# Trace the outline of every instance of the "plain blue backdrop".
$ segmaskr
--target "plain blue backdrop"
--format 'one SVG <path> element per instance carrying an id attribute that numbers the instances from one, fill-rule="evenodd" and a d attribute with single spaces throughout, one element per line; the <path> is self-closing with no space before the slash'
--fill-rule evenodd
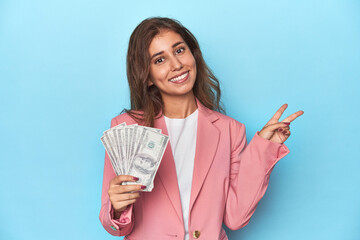
<path id="1" fill-rule="evenodd" d="M 98 218 L 100 205 L 104 157 L 105 152 L 100 140 L 103 131 L 109 128 L 111 118 L 130 106 L 125 64 L 128 40 L 132 31 L 143 19 L 153 16 L 171 17 L 180 20 L 198 39 L 206 61 L 220 81 L 223 95 L 222 99 L 228 115 L 247 125 L 248 142 L 284 102 L 290 104 L 283 117 L 302 109 L 305 113 L 291 124 L 292 136 L 285 142 L 291 152 L 276 165 L 271 176 L 269 188 L 248 225 L 237 231 L 227 230 L 230 239 L 255 240 L 306 240 L 360 240 L 359 108 L 360 52 L 360 0 L 246 1 L 144 1 L 44 0 L 20 1 L 0 0 L 0 129 L 0 184 L 0 239 L 8 240 L 73 239 L 121 239 L 110 235 L 103 229 Z"/>

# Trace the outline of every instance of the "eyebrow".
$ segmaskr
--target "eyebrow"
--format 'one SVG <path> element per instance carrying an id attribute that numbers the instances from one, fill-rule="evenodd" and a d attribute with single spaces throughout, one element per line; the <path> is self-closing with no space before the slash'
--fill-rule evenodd
<path id="1" fill-rule="evenodd" d="M 152 59 L 155 57 L 164 53 L 164 51 L 159 51 L 161 52 L 156 53 L 151 56 L 151 60 Z M 173 47 L 171 48 L 174 48 L 180 44 L 184 42 L 180 41 L 178 42 L 177 42 L 171 46 Z"/>

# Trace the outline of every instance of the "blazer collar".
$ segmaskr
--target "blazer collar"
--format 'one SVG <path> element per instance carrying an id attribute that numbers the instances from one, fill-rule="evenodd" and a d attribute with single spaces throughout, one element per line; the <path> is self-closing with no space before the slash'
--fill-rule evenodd
<path id="1" fill-rule="evenodd" d="M 201 189 L 211 166 L 219 143 L 220 131 L 213 123 L 219 118 L 215 111 L 213 111 L 207 108 L 196 98 L 196 102 L 199 110 L 198 117 L 196 148 L 195 156 L 191 191 L 189 215 Z M 164 153 L 163 158 L 159 167 L 158 172 L 159 177 L 176 212 L 182 225 L 183 223 L 183 217 L 181 203 L 175 164 L 170 142 L 169 142 Z M 163 134 L 168 135 L 168 132 L 163 114 L 161 112 L 155 122 L 154 127 L 162 129 Z"/>

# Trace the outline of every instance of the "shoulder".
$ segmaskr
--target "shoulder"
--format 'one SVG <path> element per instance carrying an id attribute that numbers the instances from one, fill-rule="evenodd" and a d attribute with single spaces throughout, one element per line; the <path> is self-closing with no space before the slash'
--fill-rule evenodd
<path id="1" fill-rule="evenodd" d="M 231 151 L 235 151 L 237 149 L 241 149 L 244 144 L 246 144 L 246 132 L 245 125 L 242 123 L 238 121 L 233 118 L 219 112 L 208 109 L 207 111 L 209 119 L 212 119 L 212 123 L 220 132 L 223 140 L 229 143 L 230 147 L 231 147 Z"/>
<path id="2" fill-rule="evenodd" d="M 212 110 L 208 109 L 209 112 L 217 117 L 217 119 L 215 122 L 216 125 L 219 126 L 223 127 L 227 126 L 230 130 L 236 130 L 245 129 L 245 125 L 239 121 L 231 117 L 219 112 Z"/>
<path id="3" fill-rule="evenodd" d="M 214 110 L 212 110 L 207 107 L 203 104 L 196 98 L 197 103 L 199 111 L 204 115 L 208 118 L 207 119 L 217 126 L 220 130 L 228 128 L 230 131 L 234 128 L 244 128 L 244 124 L 224 114 Z"/>
<path id="4" fill-rule="evenodd" d="M 111 127 L 118 125 L 124 122 L 126 123 L 126 125 L 138 124 L 138 122 L 134 119 L 131 117 L 129 113 L 124 112 L 115 117 L 111 120 Z M 139 111 L 134 111 L 134 113 L 140 114 L 143 112 Z"/>
<path id="5" fill-rule="evenodd" d="M 214 122 L 214 125 L 220 130 L 222 135 L 226 138 L 230 138 L 230 145 L 233 152 L 237 149 L 242 149 L 243 147 L 246 143 L 246 129 L 244 124 L 233 118 L 221 113 L 214 111 L 210 110 L 212 111 L 214 115 L 216 115 L 218 119 Z"/>

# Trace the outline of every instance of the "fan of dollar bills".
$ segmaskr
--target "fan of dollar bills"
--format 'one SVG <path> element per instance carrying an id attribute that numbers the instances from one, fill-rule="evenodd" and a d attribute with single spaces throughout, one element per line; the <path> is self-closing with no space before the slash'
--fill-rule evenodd
<path id="1" fill-rule="evenodd" d="M 111 161 L 112 167 L 117 175 L 131 175 L 139 178 L 138 182 L 124 182 L 125 185 L 132 184 L 141 184 L 146 186 L 145 191 L 152 191 L 154 179 L 169 140 L 169 137 L 161 133 L 161 129 L 146 127 L 135 124 L 133 125 L 126 125 L 126 123 L 122 123 L 105 131 L 101 139 Z"/>

